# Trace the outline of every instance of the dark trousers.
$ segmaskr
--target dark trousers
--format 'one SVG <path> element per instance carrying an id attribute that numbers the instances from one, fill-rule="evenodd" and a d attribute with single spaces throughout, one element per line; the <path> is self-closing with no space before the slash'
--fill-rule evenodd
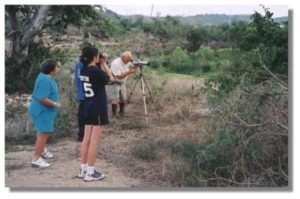
<path id="1" fill-rule="evenodd" d="M 78 125 L 79 129 L 78 136 L 79 141 L 83 141 L 82 140 L 84 136 L 84 130 L 85 126 L 84 117 L 84 101 L 80 101 L 78 111 Z"/>

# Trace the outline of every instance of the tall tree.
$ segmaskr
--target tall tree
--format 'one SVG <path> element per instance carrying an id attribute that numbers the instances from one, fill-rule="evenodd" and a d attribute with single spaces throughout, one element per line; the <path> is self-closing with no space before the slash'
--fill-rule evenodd
<path id="1" fill-rule="evenodd" d="M 41 32 L 45 27 L 49 27 L 56 30 L 60 31 L 66 28 L 69 24 L 73 24 L 79 26 L 81 25 L 84 19 L 91 18 L 95 19 L 99 16 L 94 6 L 71 6 L 39 5 L 5 5 L 6 26 L 6 38 L 10 39 L 12 43 L 12 47 L 9 58 L 19 64 L 23 63 L 25 61 L 28 54 L 28 50 L 29 44 L 33 41 L 35 36 L 39 36 Z M 98 6 L 96 7 L 101 8 L 97 10 L 102 10 L 102 6 Z"/>
<path id="2" fill-rule="evenodd" d="M 35 36 L 39 34 L 42 29 L 43 26 L 46 21 L 46 17 L 49 12 L 51 8 L 52 7 L 48 5 L 45 5 L 41 6 L 37 9 L 35 9 L 33 17 L 31 22 L 24 31 L 20 32 L 20 24 L 18 16 L 18 12 L 24 10 L 20 7 L 16 6 L 6 6 L 6 12 L 10 19 L 11 27 L 11 31 L 9 35 L 12 39 L 12 49 L 11 56 L 16 62 L 20 64 L 21 63 L 26 59 L 28 52 L 28 48 L 29 44 L 33 41 L 34 37 Z M 27 13 L 28 15 L 28 11 L 31 12 L 31 10 L 28 10 Z"/>

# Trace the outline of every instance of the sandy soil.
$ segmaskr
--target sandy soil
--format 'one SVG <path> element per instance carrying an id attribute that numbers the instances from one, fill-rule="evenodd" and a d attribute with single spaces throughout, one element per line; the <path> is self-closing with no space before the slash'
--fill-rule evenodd
<path id="1" fill-rule="evenodd" d="M 5 186 L 13 188 L 24 188 L 29 187 L 34 188 L 38 187 L 49 188 L 57 188 L 61 187 L 68 188 L 74 187 L 79 188 L 91 187 L 104 188 L 114 188 L 135 187 L 140 184 L 139 180 L 124 176 L 119 169 L 111 163 L 109 163 L 99 157 L 96 162 L 96 169 L 104 173 L 106 177 L 102 181 L 84 182 L 83 180 L 76 177 L 79 171 L 80 162 L 79 153 L 80 143 L 72 140 L 65 140 L 48 146 L 55 157 L 47 161 L 52 165 L 47 168 L 37 168 L 31 166 L 31 161 L 33 156 L 34 146 L 18 146 L 18 151 L 7 153 L 5 156 L 6 167 L 5 176 Z"/>

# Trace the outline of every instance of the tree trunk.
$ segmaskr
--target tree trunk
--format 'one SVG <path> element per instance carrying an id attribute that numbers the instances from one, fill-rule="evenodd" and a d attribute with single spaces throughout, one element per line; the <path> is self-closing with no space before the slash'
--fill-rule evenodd
<path id="1" fill-rule="evenodd" d="M 25 60 L 27 56 L 28 52 L 28 48 L 29 44 L 33 41 L 34 37 L 35 36 L 39 34 L 41 30 L 43 25 L 46 21 L 46 18 L 50 10 L 51 6 L 47 5 L 42 5 L 44 6 L 40 6 L 38 10 L 36 11 L 32 20 L 32 22 L 23 33 L 19 34 L 14 38 L 13 39 L 12 59 L 18 63 L 19 64 L 23 63 Z"/>

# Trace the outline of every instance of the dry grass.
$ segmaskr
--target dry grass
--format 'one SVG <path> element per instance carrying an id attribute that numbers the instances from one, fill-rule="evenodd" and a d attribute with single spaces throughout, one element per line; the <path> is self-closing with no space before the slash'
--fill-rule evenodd
<path id="1" fill-rule="evenodd" d="M 203 127 L 208 117 L 200 114 L 198 110 L 207 109 L 205 99 L 192 96 L 192 84 L 196 81 L 182 76 L 181 79 L 171 77 L 167 78 L 153 75 L 147 75 L 147 79 L 153 95 L 155 99 L 154 105 L 148 97 L 147 103 L 149 112 L 149 126 L 145 125 L 143 102 L 140 87 L 137 87 L 132 97 L 131 103 L 126 108 L 127 116 L 116 123 L 109 125 L 105 139 L 103 142 L 103 148 L 101 155 L 116 164 L 126 173 L 132 177 L 143 179 L 146 187 L 157 187 L 162 186 L 167 187 L 174 186 L 172 180 L 176 177 L 174 174 L 178 165 L 183 164 L 183 160 L 176 157 L 181 150 L 184 143 L 188 142 L 201 144 L 206 136 Z M 131 88 L 133 80 L 129 80 L 129 88 Z"/>

